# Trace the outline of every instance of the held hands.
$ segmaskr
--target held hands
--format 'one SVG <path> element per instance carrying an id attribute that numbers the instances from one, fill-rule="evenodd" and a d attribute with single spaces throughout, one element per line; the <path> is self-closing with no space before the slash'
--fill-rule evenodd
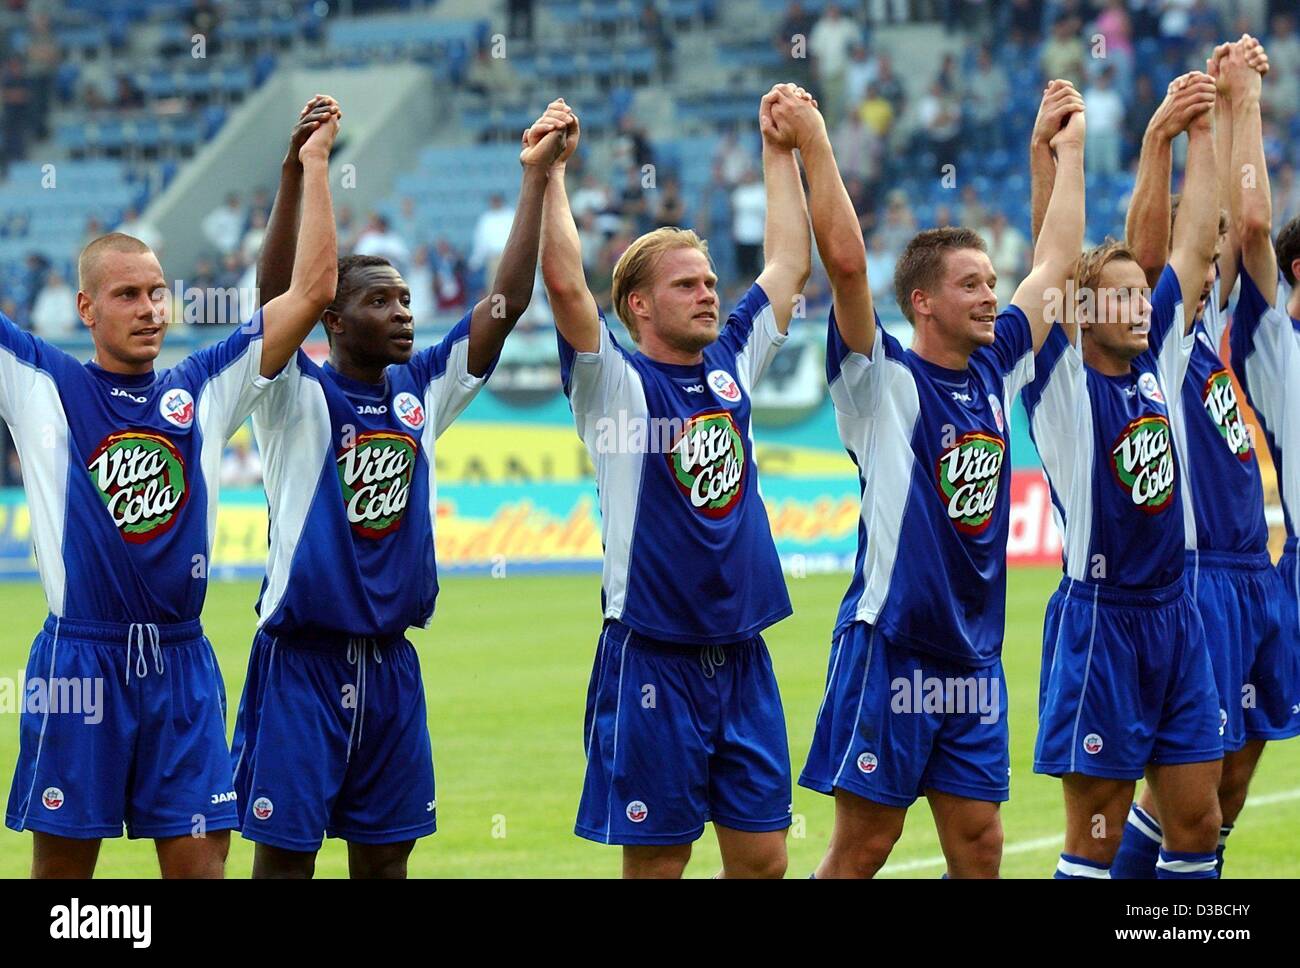
<path id="1" fill-rule="evenodd" d="M 759 117 L 760 129 L 765 145 L 783 151 L 805 149 L 828 138 L 824 120 L 813 97 L 803 88 L 791 83 L 775 84 L 761 100 Z"/>
<path id="2" fill-rule="evenodd" d="M 1218 92 L 1230 101 L 1260 96 L 1262 76 L 1269 71 L 1268 57 L 1259 41 L 1247 34 L 1238 41 L 1219 45 L 1207 63 L 1207 73 L 1216 79 Z"/>
<path id="3" fill-rule="evenodd" d="M 563 98 L 557 98 L 550 103 L 540 118 L 522 134 L 520 161 L 522 165 L 543 165 L 547 167 L 563 166 L 576 150 L 580 136 L 580 126 L 577 116 Z M 547 141 L 548 135 L 556 135 L 551 141 Z"/>
<path id="4" fill-rule="evenodd" d="M 1216 81 L 1209 74 L 1198 71 L 1192 71 L 1176 78 L 1169 84 L 1166 96 L 1148 123 L 1147 134 L 1170 142 L 1185 130 L 1210 129 L 1212 124 L 1212 115 L 1216 94 Z"/>
<path id="5" fill-rule="evenodd" d="M 336 100 L 328 95 L 316 95 L 303 109 L 291 135 L 289 154 L 303 164 L 313 157 L 327 162 L 341 123 L 341 110 Z"/>
<path id="6" fill-rule="evenodd" d="M 1084 110 L 1073 110 L 1066 116 L 1065 122 L 1058 132 L 1050 140 L 1049 145 L 1053 151 L 1059 154 L 1064 149 L 1071 148 L 1082 149 L 1084 144 L 1086 127 L 1085 114 Z"/>
<path id="7" fill-rule="evenodd" d="M 1063 142 L 1056 140 L 1064 131 L 1072 115 L 1079 114 L 1078 129 L 1078 144 L 1082 144 L 1084 102 L 1082 96 L 1068 80 L 1055 79 L 1050 82 L 1044 92 L 1031 136 L 1032 144 L 1051 146 L 1054 150 L 1061 144 L 1074 142 L 1073 134 Z"/>
<path id="8" fill-rule="evenodd" d="M 568 128 L 566 123 L 543 114 L 537 121 L 523 132 L 521 140 L 520 163 L 526 167 L 535 167 L 549 170 L 566 150 L 567 134 Z"/>

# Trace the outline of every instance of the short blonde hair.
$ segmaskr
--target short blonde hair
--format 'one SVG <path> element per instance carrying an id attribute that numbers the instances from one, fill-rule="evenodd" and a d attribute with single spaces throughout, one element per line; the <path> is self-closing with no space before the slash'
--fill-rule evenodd
<path id="1" fill-rule="evenodd" d="M 78 264 L 78 288 L 94 297 L 100 283 L 98 268 L 104 254 L 111 252 L 131 254 L 143 254 L 151 251 L 148 245 L 136 238 L 119 232 L 114 232 L 102 236 L 87 244 L 79 255 Z"/>
<path id="2" fill-rule="evenodd" d="M 692 248 L 700 252 L 710 261 L 707 243 L 692 230 L 673 227 L 662 227 L 638 237 L 622 254 L 614 267 L 612 277 L 611 298 L 615 311 L 635 341 L 639 341 L 638 323 L 628 304 L 629 295 L 651 281 L 661 254 L 679 248 Z"/>
<path id="3" fill-rule="evenodd" d="M 1072 274 L 1076 301 L 1087 299 L 1084 294 L 1092 292 L 1091 301 L 1095 307 L 1099 298 L 1098 290 L 1102 275 L 1106 266 L 1113 262 L 1126 260 L 1137 263 L 1137 259 L 1125 242 L 1108 237 L 1103 242 L 1080 255 L 1075 264 Z"/>

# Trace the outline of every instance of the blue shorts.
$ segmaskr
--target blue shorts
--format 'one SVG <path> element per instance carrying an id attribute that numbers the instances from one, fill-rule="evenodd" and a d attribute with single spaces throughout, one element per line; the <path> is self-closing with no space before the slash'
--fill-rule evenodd
<path id="1" fill-rule="evenodd" d="M 706 821 L 746 832 L 782 830 L 791 824 L 791 772 L 784 714 L 770 658 L 761 637 L 719 646 L 684 645 L 651 640 L 612 620 L 604 626 L 589 687 L 584 735 L 588 763 L 575 831 L 579 836 L 604 843 L 634 845 L 691 843 L 702 835 Z"/>
<path id="2" fill-rule="evenodd" d="M 1033 771 L 1057 776 L 1069 773 L 1136 781 L 1149 765 L 1170 765 L 1219 760 L 1223 755 L 1220 702 L 1201 618 L 1182 580 L 1161 589 L 1137 592 L 1063 578 L 1047 605 L 1040 684 L 1039 725 Z"/>
<path id="3" fill-rule="evenodd" d="M 1300 714 L 1295 707 L 1300 701 L 1300 651 L 1294 585 L 1288 588 L 1280 571 L 1272 566 L 1266 552 L 1255 557 L 1189 552 L 1187 579 L 1202 619 L 1219 692 L 1225 751 L 1237 751 L 1249 740 L 1278 740 L 1300 735 Z M 1286 568 L 1295 579 L 1295 559 L 1292 555 Z"/>
<path id="4" fill-rule="evenodd" d="M 271 636 L 259 630 L 254 640 L 232 748 L 236 789 L 239 793 L 241 834 L 247 839 L 287 850 L 315 853 L 327 836 L 361 844 L 401 843 L 434 833 L 436 826 L 434 773 L 424 691 L 416 649 L 402 637 L 389 640 Z"/>
<path id="5" fill-rule="evenodd" d="M 992 803 L 1008 800 L 1010 771 L 1006 693 L 1001 661 L 979 670 L 890 642 L 874 626 L 858 621 L 847 626 L 832 644 L 826 687 L 806 765 L 800 777 L 800 785 L 830 795 L 837 787 L 878 804 L 906 808 L 928 790 Z"/>
<path id="6" fill-rule="evenodd" d="M 6 825 L 15 830 L 33 830 L 67 838 L 90 839 L 122 836 L 123 825 L 131 838 L 166 838 L 235 828 L 237 817 L 225 730 L 226 702 L 224 685 L 213 650 L 197 620 L 173 625 L 123 625 L 50 618 L 33 643 L 26 672 L 18 761 L 6 814 Z"/>

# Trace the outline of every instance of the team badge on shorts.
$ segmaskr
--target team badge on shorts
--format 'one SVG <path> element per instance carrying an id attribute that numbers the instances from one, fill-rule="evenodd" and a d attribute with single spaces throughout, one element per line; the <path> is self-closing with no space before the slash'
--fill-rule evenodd
<path id="1" fill-rule="evenodd" d="M 252 811 L 255 818 L 260 821 L 264 821 L 270 818 L 273 812 L 273 802 L 268 798 L 264 797 L 260 797 L 253 802 Z"/>
<path id="2" fill-rule="evenodd" d="M 634 823 L 640 823 L 644 822 L 648 815 L 648 809 L 643 801 L 635 800 L 628 803 L 626 809 L 626 814 L 629 820 Z"/>
<path id="3" fill-rule="evenodd" d="M 1164 404 L 1165 400 L 1157 379 L 1153 373 L 1149 372 L 1143 372 L 1138 379 L 1138 387 L 1143 396 L 1154 402 Z"/>
<path id="4" fill-rule="evenodd" d="M 400 392 L 393 398 L 393 409 L 398 418 L 403 424 L 412 429 L 417 430 L 421 428 L 425 421 L 425 413 L 419 400 L 414 394 L 407 392 Z"/>
<path id="5" fill-rule="evenodd" d="M 175 426 L 182 428 L 187 428 L 192 424 L 194 416 L 194 403 L 192 395 L 186 390 L 182 388 L 175 388 L 163 394 L 159 406 L 159 412 L 164 419 Z"/>
<path id="6" fill-rule="evenodd" d="M 1098 734 L 1094 733 L 1089 733 L 1084 737 L 1083 744 L 1083 748 L 1086 753 L 1090 755 L 1095 755 L 1101 752 L 1103 745 L 1102 737 Z"/>
<path id="7" fill-rule="evenodd" d="M 42 802 L 45 808 L 52 811 L 55 811 L 61 808 L 65 801 L 64 794 L 62 790 L 56 787 L 50 787 L 45 789 L 42 795 Z"/>
<path id="8" fill-rule="evenodd" d="M 723 370 L 713 370 L 708 374 L 707 381 L 709 385 L 719 398 L 728 403 L 737 403 L 741 398 L 741 390 L 732 376 Z"/>
<path id="9" fill-rule="evenodd" d="M 873 752 L 863 752 L 857 759 L 857 766 L 860 771 L 865 774 L 871 774 L 878 768 L 878 758 Z"/>

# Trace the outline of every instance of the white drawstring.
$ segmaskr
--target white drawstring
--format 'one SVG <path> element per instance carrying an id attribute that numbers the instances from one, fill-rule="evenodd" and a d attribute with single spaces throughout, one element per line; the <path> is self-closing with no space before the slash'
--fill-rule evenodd
<path id="1" fill-rule="evenodd" d="M 145 644 L 147 638 L 154 661 L 156 672 L 161 676 L 165 671 L 160 644 L 160 635 L 157 625 L 150 623 L 133 623 L 129 626 L 126 653 L 125 684 L 130 685 L 132 661 L 132 650 L 135 650 L 135 674 L 138 679 L 146 678 L 150 669 L 145 654 Z"/>
<path id="2" fill-rule="evenodd" d="M 377 664 L 382 664 L 382 655 L 376 640 L 361 638 L 350 638 L 347 643 L 347 662 L 358 666 L 356 703 L 352 727 L 350 731 L 345 762 L 349 762 L 354 743 L 359 747 L 364 729 L 366 673 L 366 647 L 369 643 L 371 656 Z"/>
<path id="3" fill-rule="evenodd" d="M 720 645 L 710 645 L 701 649 L 699 656 L 700 663 L 705 677 L 711 680 L 714 676 L 716 669 L 724 665 L 726 660 L 726 654 L 724 648 Z"/>

